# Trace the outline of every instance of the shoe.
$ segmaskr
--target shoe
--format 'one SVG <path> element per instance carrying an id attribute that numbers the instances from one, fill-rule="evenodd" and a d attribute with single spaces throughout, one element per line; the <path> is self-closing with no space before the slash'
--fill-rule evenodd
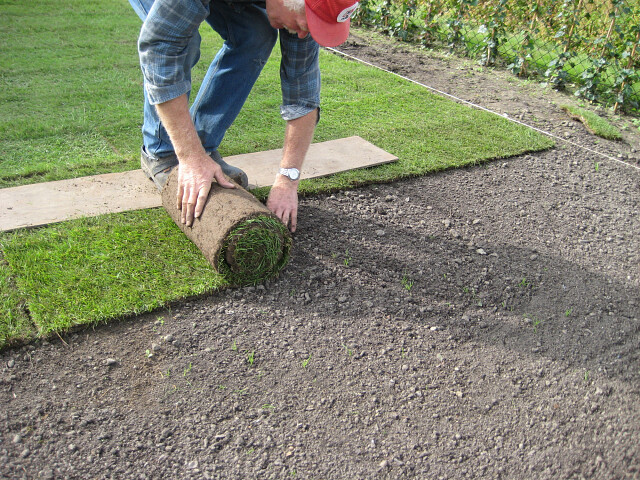
<path id="1" fill-rule="evenodd" d="M 155 184 L 157 188 L 161 191 L 166 183 L 171 170 L 178 165 L 178 160 L 175 154 L 173 154 L 159 158 L 155 158 L 149 155 L 143 146 L 141 150 L 141 167 L 143 171 Z"/>
<path id="2" fill-rule="evenodd" d="M 210 157 L 217 163 L 221 166 L 223 173 L 229 177 L 235 182 L 241 186 L 245 189 L 249 188 L 248 187 L 248 178 L 245 172 L 239 168 L 234 166 L 230 165 L 224 161 L 216 149 L 215 151 L 207 152 Z"/>

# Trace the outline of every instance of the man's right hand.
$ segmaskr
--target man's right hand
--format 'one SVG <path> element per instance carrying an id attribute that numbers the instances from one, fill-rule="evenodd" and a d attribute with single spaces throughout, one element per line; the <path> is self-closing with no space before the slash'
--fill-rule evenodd
<path id="1" fill-rule="evenodd" d="M 179 162 L 177 200 L 177 208 L 181 210 L 181 222 L 188 226 L 192 225 L 194 218 L 200 217 L 204 208 L 213 180 L 223 187 L 228 188 L 235 188 L 235 185 L 226 179 L 220 166 L 207 155 L 202 145 L 193 123 L 190 115 L 187 95 L 184 94 L 171 100 L 156 105 L 156 109 L 164 126 L 169 134 Z"/>
<path id="2" fill-rule="evenodd" d="M 222 171 L 221 167 L 216 163 L 203 151 L 202 154 L 184 161 L 179 161 L 177 199 L 177 208 L 181 210 L 181 222 L 187 226 L 191 226 L 193 222 L 194 218 L 199 218 L 202 213 L 212 185 L 213 179 L 221 186 L 225 188 L 235 188 L 235 185 L 226 178 Z"/>

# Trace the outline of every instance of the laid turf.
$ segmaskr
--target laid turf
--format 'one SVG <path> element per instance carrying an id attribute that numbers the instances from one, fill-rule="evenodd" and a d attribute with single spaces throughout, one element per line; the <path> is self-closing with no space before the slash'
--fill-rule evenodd
<path id="1" fill-rule="evenodd" d="M 141 78 L 135 47 L 139 21 L 126 2 L 111 0 L 100 2 L 42 0 L 26 9 L 18 1 L 0 3 L 0 57 L 2 70 L 0 96 L 0 187 L 139 168 Z M 0 234 L 0 347 L 14 341 L 156 309 L 171 302 L 226 287 L 224 280 L 212 270 L 198 250 L 186 239 L 161 208 L 72 221 L 46 227 Z M 376 69 L 352 62 L 323 51 L 320 58 L 323 75 L 323 110 L 315 142 L 357 135 L 400 157 L 397 163 L 301 182 L 302 195 L 427 174 L 434 171 L 502 158 L 550 147 L 551 140 L 500 117 L 435 96 L 423 88 Z M 220 151 L 224 156 L 281 147 L 285 123 L 279 118 L 279 52 L 277 46 L 237 122 L 229 129 Z M 202 61 L 194 74 L 195 88 L 221 40 L 204 28 Z M 268 188 L 253 192 L 260 198 L 265 198 Z M 37 45 L 47 45 L 46 52 Z"/>
<path id="2" fill-rule="evenodd" d="M 562 105 L 561 108 L 569 114 L 573 118 L 582 122 L 589 131 L 595 135 L 611 140 L 622 140 L 622 134 L 619 129 L 605 119 L 593 112 L 584 108 L 567 105 Z"/>

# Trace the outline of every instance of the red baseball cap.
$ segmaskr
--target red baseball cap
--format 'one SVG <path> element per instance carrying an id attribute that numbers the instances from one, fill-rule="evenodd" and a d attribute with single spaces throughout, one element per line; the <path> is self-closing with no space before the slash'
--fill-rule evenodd
<path id="1" fill-rule="evenodd" d="M 310 34 L 318 44 L 327 47 L 334 47 L 339 45 L 347 39 L 349 32 L 351 17 L 359 5 L 358 1 L 350 0 L 305 0 L 306 16 L 308 26 Z"/>

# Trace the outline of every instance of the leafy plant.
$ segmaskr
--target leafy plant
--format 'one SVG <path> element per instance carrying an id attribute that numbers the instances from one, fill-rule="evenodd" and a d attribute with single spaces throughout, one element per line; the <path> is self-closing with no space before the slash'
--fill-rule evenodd
<path id="1" fill-rule="evenodd" d="M 450 48 L 478 58 L 482 65 L 496 65 L 501 58 L 509 70 L 516 75 L 545 76 L 548 84 L 558 89 L 576 86 L 575 94 L 590 101 L 614 106 L 614 110 L 637 111 L 640 101 L 640 86 L 638 50 L 640 43 L 640 25 L 636 0 L 538 0 L 530 2 L 522 0 L 363 0 L 357 15 L 358 23 L 377 28 L 404 41 L 414 41 L 424 45 L 431 45 L 440 41 Z"/>
<path id="2" fill-rule="evenodd" d="M 538 318 L 534 315 L 531 315 L 525 314 L 525 318 L 529 320 L 532 324 L 534 333 L 537 333 L 538 327 L 538 326 L 542 324 L 543 320 Z"/>
<path id="3" fill-rule="evenodd" d="M 301 362 L 302 366 L 302 367 L 306 369 L 309 364 L 311 360 L 312 356 L 310 353 L 309 356 Z"/>
<path id="4" fill-rule="evenodd" d="M 246 352 L 247 356 L 247 363 L 248 363 L 250 367 L 252 367 L 255 361 L 255 351 L 251 350 L 253 351 L 248 351 Z"/>
<path id="5" fill-rule="evenodd" d="M 414 284 L 414 280 L 411 279 L 405 275 L 402 278 L 401 282 L 403 287 L 408 291 L 410 291 L 412 288 Z"/>

